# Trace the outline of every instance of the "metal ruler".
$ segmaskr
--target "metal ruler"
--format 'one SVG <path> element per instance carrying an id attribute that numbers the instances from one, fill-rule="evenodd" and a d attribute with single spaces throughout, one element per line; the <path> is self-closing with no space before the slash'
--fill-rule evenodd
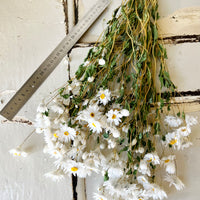
<path id="1" fill-rule="evenodd" d="M 106 8 L 109 4 L 110 0 L 100 0 L 91 8 L 89 13 L 84 16 L 73 29 L 59 44 L 53 51 L 46 59 L 38 68 L 33 74 L 17 92 L 1 111 L 0 114 L 9 120 L 12 120 L 13 118 L 24 105 L 31 97 L 34 93 L 51 73 L 71 49 L 74 45 L 88 29 L 100 15 Z"/>

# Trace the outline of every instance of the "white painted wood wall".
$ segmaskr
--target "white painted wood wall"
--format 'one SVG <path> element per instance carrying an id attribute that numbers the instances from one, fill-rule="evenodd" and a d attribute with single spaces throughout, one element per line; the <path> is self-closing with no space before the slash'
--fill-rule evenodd
<path id="1" fill-rule="evenodd" d="M 86 13 L 95 2 L 95 0 L 66 0 L 65 5 L 65 13 L 62 0 L 0 0 L 0 110 L 11 97 L 20 87 L 61 40 L 65 36 L 66 32 L 71 30 L 77 17 L 74 11 L 74 6 L 77 6 L 78 16 L 78 20 Z M 0 117 L 0 200 L 73 200 L 72 191 L 71 178 L 66 177 L 64 181 L 57 184 L 45 178 L 43 174 L 49 171 L 53 170 L 52 160 L 42 153 L 43 145 L 43 136 L 35 135 L 26 143 L 25 148 L 31 152 L 30 156 L 25 159 L 15 159 L 9 155 L 8 150 L 18 145 L 33 129 L 30 124 L 34 119 L 36 108 L 39 102 L 52 91 L 60 87 L 68 79 L 68 73 L 66 63 L 62 62 L 50 76 L 18 114 L 15 122 L 8 122 L 2 117 Z M 200 77 L 200 0 L 159 0 L 161 18 L 159 22 L 160 34 L 164 36 L 168 52 L 168 65 L 171 77 L 181 92 L 187 96 L 180 101 L 187 111 L 195 115 L 200 115 Z M 177 192 L 173 189 L 169 191 L 169 200 L 200 200 L 200 173 L 199 169 L 200 163 L 200 127 L 198 124 L 193 131 L 192 138 L 194 145 L 189 149 L 178 154 L 178 167 L 179 175 L 186 184 L 186 189 L 182 192 Z M 121 0 L 112 0 L 112 3 L 106 11 L 80 41 L 69 55 L 70 61 L 70 74 L 73 75 L 79 65 L 83 60 L 89 49 L 92 43 L 96 41 L 98 37 L 106 26 L 106 21 L 111 17 L 113 9 L 121 3 Z M 101 179 L 95 175 L 86 180 L 86 195 L 83 180 L 79 180 L 78 187 L 78 200 L 92 200 L 92 194 Z M 68 17 L 68 24 L 64 23 Z M 30 123 L 27 123 L 26 118 Z"/>

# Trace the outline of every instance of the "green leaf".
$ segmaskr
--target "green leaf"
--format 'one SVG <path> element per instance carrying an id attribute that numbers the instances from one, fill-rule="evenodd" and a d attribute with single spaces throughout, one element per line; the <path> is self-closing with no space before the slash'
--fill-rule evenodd
<path id="1" fill-rule="evenodd" d="M 179 112 L 178 111 L 177 116 L 180 117 L 181 113 Z"/>
<path id="2" fill-rule="evenodd" d="M 43 113 L 42 114 L 48 117 L 49 115 L 49 111 L 50 110 L 46 111 Z"/>
<path id="3" fill-rule="evenodd" d="M 153 31 L 154 41 L 155 43 L 158 39 L 158 31 L 156 25 L 153 26 Z"/>
<path id="4" fill-rule="evenodd" d="M 63 91 L 64 93 L 65 88 L 60 88 L 59 90 L 59 94 L 62 95 Z"/>
<path id="5" fill-rule="evenodd" d="M 104 176 L 104 182 L 109 180 L 108 172 L 106 170 L 106 172 Z"/>
<path id="6" fill-rule="evenodd" d="M 82 65 L 84 64 L 80 65 L 78 69 L 75 74 L 76 74 L 76 78 L 79 79 L 82 77 L 85 72 L 86 68 L 85 66 Z"/>
<path id="7" fill-rule="evenodd" d="M 132 155 L 130 151 L 127 152 L 129 162 L 132 162 Z"/>
<path id="8" fill-rule="evenodd" d="M 183 110 L 182 115 L 182 117 L 185 121 L 185 112 Z"/>
<path id="9" fill-rule="evenodd" d="M 104 132 L 103 137 L 107 139 L 108 137 L 109 139 L 109 133 L 107 133 L 109 132 L 105 133 Z"/>
<path id="10" fill-rule="evenodd" d="M 128 146 L 126 146 L 118 152 L 120 153 L 118 154 L 122 154 L 121 153 L 128 150 Z"/>
<path id="11" fill-rule="evenodd" d="M 62 96 L 64 99 L 68 99 L 70 96 L 70 94 L 64 94 L 66 95 L 62 95 Z"/>
<path id="12" fill-rule="evenodd" d="M 132 169 L 128 169 L 130 170 L 125 174 L 127 175 L 131 175 L 132 173 Z"/>

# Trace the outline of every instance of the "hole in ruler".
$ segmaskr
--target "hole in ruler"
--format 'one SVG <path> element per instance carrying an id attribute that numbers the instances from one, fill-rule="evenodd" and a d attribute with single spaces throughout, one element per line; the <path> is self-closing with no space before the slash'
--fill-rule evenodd
<path id="1" fill-rule="evenodd" d="M 45 67 L 44 70 L 45 71 L 48 69 Z"/>
<path id="2" fill-rule="evenodd" d="M 41 77 L 44 73 L 42 70 L 40 73 Z"/>
<path id="3" fill-rule="evenodd" d="M 9 109 L 13 110 L 13 107 L 12 107 Z"/>
<path id="4" fill-rule="evenodd" d="M 26 91 L 27 92 L 29 92 L 28 88 Z"/>
<path id="5" fill-rule="evenodd" d="M 25 94 L 21 94 L 21 96 L 25 96 Z"/>
<path id="6" fill-rule="evenodd" d="M 39 78 L 40 77 L 36 77 L 37 81 Z"/>
<path id="7" fill-rule="evenodd" d="M 21 101 L 20 97 L 19 99 L 18 97 L 18 101 Z"/>

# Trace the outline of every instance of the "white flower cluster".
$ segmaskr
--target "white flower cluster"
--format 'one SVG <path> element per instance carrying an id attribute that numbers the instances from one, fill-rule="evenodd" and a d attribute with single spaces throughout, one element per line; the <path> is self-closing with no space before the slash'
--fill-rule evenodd
<path id="1" fill-rule="evenodd" d="M 94 199 L 99 200 L 109 200 L 114 198 L 116 200 L 146 200 L 150 199 L 157 200 L 162 200 L 168 196 L 159 184 L 159 180 L 155 177 L 155 170 L 159 165 L 164 171 L 165 176 L 161 179 L 169 183 L 170 186 L 174 186 L 178 190 L 183 189 L 184 185 L 176 175 L 176 159 L 175 155 L 165 153 L 160 156 L 156 149 L 149 150 L 149 147 L 154 140 L 152 136 L 153 128 L 149 125 L 141 131 L 141 136 L 135 137 L 130 141 L 128 135 L 133 130 L 128 123 L 132 117 L 133 113 L 117 104 L 113 101 L 114 97 L 109 89 L 100 88 L 95 97 L 76 104 L 77 113 L 72 118 L 70 111 L 70 101 L 73 101 L 75 97 L 73 90 L 77 90 L 78 82 L 76 82 L 76 87 L 72 87 L 74 83 L 67 87 L 69 91 L 73 92 L 69 99 L 58 97 L 47 108 L 45 104 L 39 105 L 35 124 L 37 133 L 43 133 L 46 144 L 44 152 L 56 159 L 55 163 L 56 171 L 48 173 L 44 176 L 52 178 L 55 181 L 62 180 L 65 174 L 72 175 L 76 175 L 81 178 L 89 177 L 93 172 L 103 174 L 105 182 L 99 188 L 99 192 L 94 194 Z M 189 136 L 191 132 L 191 126 L 198 122 L 195 118 L 187 116 L 185 120 L 178 117 L 170 116 L 166 116 L 163 122 L 163 128 L 170 130 L 167 134 L 158 136 L 156 141 L 165 148 L 181 150 L 190 146 Z M 143 144 L 138 138 L 144 137 L 150 135 Z M 105 64 L 100 60 L 100 64 Z M 88 82 L 92 81 L 91 78 Z"/>

